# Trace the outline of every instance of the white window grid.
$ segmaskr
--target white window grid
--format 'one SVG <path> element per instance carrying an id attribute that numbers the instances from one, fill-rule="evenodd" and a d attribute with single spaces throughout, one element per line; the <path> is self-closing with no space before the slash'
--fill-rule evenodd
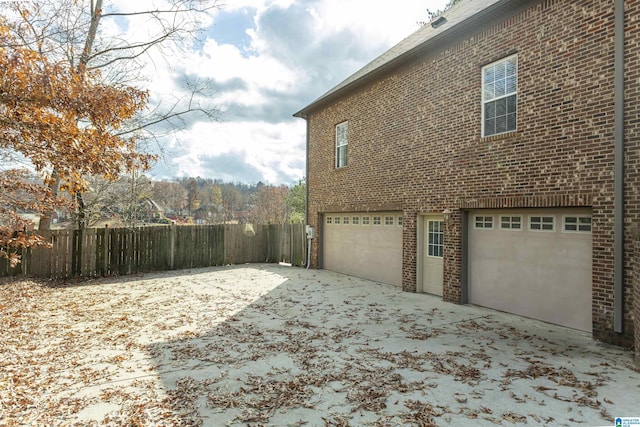
<path id="1" fill-rule="evenodd" d="M 522 229 L 522 216 L 518 215 L 500 215 L 500 230 L 521 231 Z"/>
<path id="2" fill-rule="evenodd" d="M 334 224 L 336 225 L 340 225 L 341 223 L 341 217 L 337 216 L 335 217 L 334 218 Z"/>
<path id="3" fill-rule="evenodd" d="M 371 224 L 371 220 L 370 216 L 363 216 L 362 219 L 362 225 L 365 226 L 369 226 Z"/>
<path id="4" fill-rule="evenodd" d="M 359 225 L 360 223 L 360 217 L 358 216 L 353 216 L 351 220 L 351 223 L 354 225 Z"/>
<path id="5" fill-rule="evenodd" d="M 592 219 L 591 215 L 564 215 L 563 218 L 563 232 L 572 233 L 592 233 Z"/>
<path id="6" fill-rule="evenodd" d="M 336 168 L 341 168 L 347 166 L 347 162 L 348 132 L 348 122 L 346 121 L 336 125 L 335 130 L 336 133 L 335 138 L 335 145 L 336 149 L 335 162 Z"/>
<path id="7" fill-rule="evenodd" d="M 492 215 L 475 215 L 474 218 L 474 228 L 479 229 L 483 229 L 490 230 L 494 228 L 493 221 L 494 219 Z"/>
<path id="8" fill-rule="evenodd" d="M 443 258 L 444 240 L 444 221 L 434 221 L 430 220 L 428 223 L 428 230 L 427 255 L 431 257 L 436 257 Z"/>
<path id="9" fill-rule="evenodd" d="M 401 215 L 400 214 L 397 218 L 397 226 L 402 227 L 403 225 L 403 216 Z"/>
<path id="10" fill-rule="evenodd" d="M 327 216 L 326 219 L 326 224 L 332 224 L 333 222 L 333 217 L 331 216 Z"/>
<path id="11" fill-rule="evenodd" d="M 384 223 L 385 226 L 390 226 L 394 225 L 394 217 L 392 216 L 385 216 Z"/>
<path id="12" fill-rule="evenodd" d="M 555 216 L 549 215 L 529 215 L 529 230 L 536 232 L 555 232 Z"/>
<path id="13" fill-rule="evenodd" d="M 382 217 L 380 216 L 373 216 L 373 225 L 382 225 Z"/>
<path id="14" fill-rule="evenodd" d="M 517 55 L 512 55 L 483 67 L 481 75 L 482 79 L 482 136 L 488 136 L 515 131 L 517 128 L 517 91 L 518 69 L 518 59 Z"/>
<path id="15" fill-rule="evenodd" d="M 350 223 L 350 217 L 346 216 L 344 217 L 343 217 L 342 221 L 343 225 L 349 225 Z"/>

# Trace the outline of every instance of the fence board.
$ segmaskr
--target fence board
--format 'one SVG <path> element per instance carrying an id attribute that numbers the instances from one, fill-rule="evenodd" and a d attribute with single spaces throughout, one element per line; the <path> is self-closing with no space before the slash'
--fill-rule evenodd
<path id="1" fill-rule="evenodd" d="M 51 248 L 36 247 L 23 250 L 21 264 L 11 269 L 7 259 L 0 259 L 0 277 L 25 275 L 50 278 L 65 278 L 75 276 L 102 276 L 131 274 L 144 272 L 194 268 L 230 264 L 265 262 L 286 262 L 296 265 L 304 265 L 306 246 L 303 224 L 290 224 L 282 225 L 228 224 L 224 225 L 157 226 L 151 227 L 40 231 L 40 235 L 51 244 Z"/>

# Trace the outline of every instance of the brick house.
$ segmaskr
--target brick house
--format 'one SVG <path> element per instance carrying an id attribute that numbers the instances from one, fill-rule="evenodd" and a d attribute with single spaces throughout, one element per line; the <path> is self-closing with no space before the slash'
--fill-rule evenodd
<path id="1" fill-rule="evenodd" d="M 578 2 L 559 0 L 463 0 L 295 114 L 307 121 L 308 223 L 317 229 L 310 265 L 400 286 L 404 291 L 432 293 L 454 303 L 473 303 L 590 332 L 596 339 L 628 346 L 633 344 L 633 230 L 640 218 L 640 160 L 639 141 L 640 113 L 640 0 L 586 0 Z"/>

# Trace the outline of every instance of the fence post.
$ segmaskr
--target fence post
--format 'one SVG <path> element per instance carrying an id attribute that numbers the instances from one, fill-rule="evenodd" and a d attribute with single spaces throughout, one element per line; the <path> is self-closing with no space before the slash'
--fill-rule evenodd
<path id="1" fill-rule="evenodd" d="M 82 271 L 82 253 L 83 237 L 82 239 L 83 232 L 82 228 L 72 231 L 72 239 L 71 246 L 72 250 L 71 259 L 71 276 L 80 276 Z"/>
<path id="2" fill-rule="evenodd" d="M 102 276 L 106 276 L 108 272 L 109 264 L 109 256 L 110 250 L 109 252 L 110 245 L 109 241 L 110 237 L 110 233 L 107 232 L 108 227 L 106 224 L 103 233 L 103 248 L 102 267 Z"/>
<path id="3" fill-rule="evenodd" d="M 28 270 L 30 262 L 31 261 L 29 256 L 30 250 L 30 248 L 23 248 L 21 251 L 21 265 L 20 265 L 22 276 L 27 276 L 28 274 Z"/>
<path id="4" fill-rule="evenodd" d="M 170 227 L 170 270 L 174 270 L 175 268 L 175 257 L 176 235 L 176 224 L 172 223 Z"/>

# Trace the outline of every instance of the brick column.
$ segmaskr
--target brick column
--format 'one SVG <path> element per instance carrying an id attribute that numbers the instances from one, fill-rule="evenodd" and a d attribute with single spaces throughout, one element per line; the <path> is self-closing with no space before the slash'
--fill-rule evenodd
<path id="1" fill-rule="evenodd" d="M 451 211 L 445 217 L 444 254 L 444 271 L 443 278 L 444 284 L 443 295 L 443 299 L 448 302 L 459 304 L 462 302 L 461 282 L 462 254 L 462 217 L 460 209 L 448 209 Z"/>

